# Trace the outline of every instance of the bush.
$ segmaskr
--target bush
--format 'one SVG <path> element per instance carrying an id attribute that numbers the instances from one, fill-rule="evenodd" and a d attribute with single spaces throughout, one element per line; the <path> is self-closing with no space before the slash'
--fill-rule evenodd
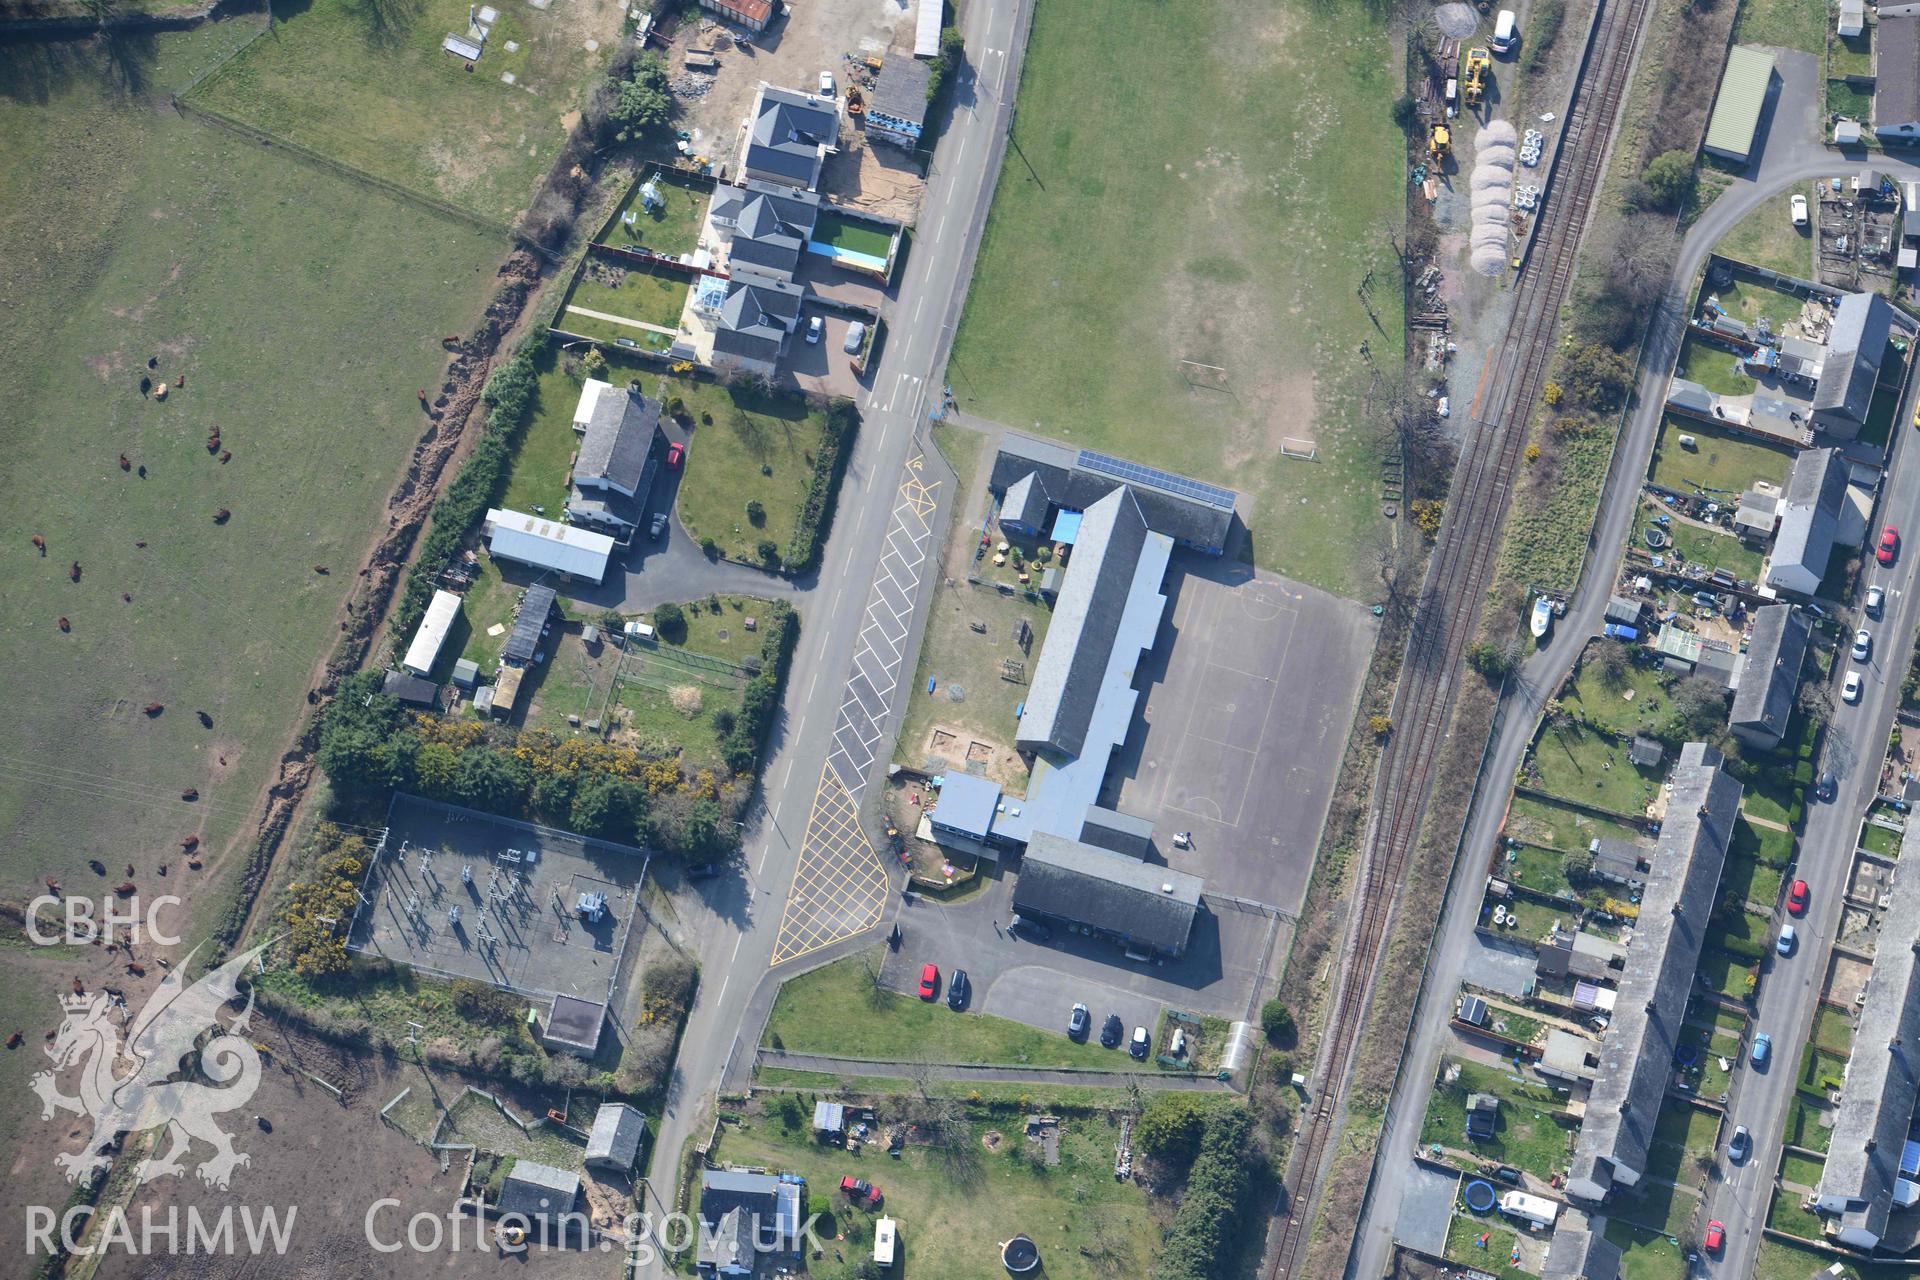
<path id="1" fill-rule="evenodd" d="M 755 499 L 746 503 L 745 510 L 749 523 L 756 527 L 764 525 L 766 518 L 766 514 L 764 506 L 759 500 Z"/>
<path id="2" fill-rule="evenodd" d="M 1217 1108 L 1208 1115 L 1182 1200 L 1151 1272 L 1155 1280 L 1207 1280 L 1225 1273 L 1239 1237 L 1233 1231 L 1251 1183 L 1251 1166 L 1246 1149 L 1254 1121 L 1245 1110 Z"/>
<path id="3" fill-rule="evenodd" d="M 614 93 L 607 111 L 607 121 L 617 141 L 626 142 L 638 140 L 648 133 L 664 128 L 674 118 L 675 106 L 664 64 L 658 57 L 648 54 L 636 60 L 629 75 L 613 85 Z"/>
<path id="4" fill-rule="evenodd" d="M 1402 95 L 1393 102 L 1391 109 L 1391 116 L 1396 126 L 1404 132 L 1411 132 L 1418 118 L 1417 104 L 1411 96 Z"/>
<path id="5" fill-rule="evenodd" d="M 771 569 L 778 569 L 780 562 L 778 543 L 770 539 L 761 539 L 756 545 L 756 553 L 760 561 Z"/>
<path id="6" fill-rule="evenodd" d="M 657 606 L 653 611 L 654 623 L 662 638 L 677 643 L 684 641 L 687 634 L 687 624 L 684 612 L 680 605 L 669 602 Z"/>
<path id="7" fill-rule="evenodd" d="M 791 1133 L 797 1131 L 805 1119 L 799 1098 L 791 1093 L 782 1094 L 773 1108 L 784 1129 Z M 824 1197 L 809 1197 L 816 1198 L 824 1199 Z"/>
<path id="8" fill-rule="evenodd" d="M 853 401 L 838 397 L 828 405 L 821 443 L 814 457 L 813 470 L 795 531 L 784 560 L 787 573 L 804 574 L 816 566 L 831 523 L 834 502 L 855 431 L 859 424 L 859 415 Z"/>
<path id="9" fill-rule="evenodd" d="M 1502 680 L 1517 666 L 1517 655 L 1510 649 L 1504 649 L 1489 642 L 1480 642 L 1471 647 L 1468 653 L 1468 662 L 1470 667 L 1492 683 Z"/>
<path id="10" fill-rule="evenodd" d="M 1278 1048 L 1290 1048 L 1296 1041 L 1297 1031 L 1293 1014 L 1276 998 L 1268 1001 L 1262 1006 L 1260 1014 L 1261 1027 L 1269 1042 Z"/>
<path id="11" fill-rule="evenodd" d="M 1642 180 L 1655 207 L 1668 212 L 1677 212 L 1691 196 L 1696 184 L 1694 154 L 1690 151 L 1672 150 L 1655 157 L 1647 166 L 1642 176 Z"/>
<path id="12" fill-rule="evenodd" d="M 1183 1169 L 1195 1158 L 1206 1123 L 1206 1113 L 1199 1101 L 1189 1095 L 1164 1093 L 1155 1096 L 1144 1108 L 1132 1134 L 1142 1153 L 1177 1170 Z"/>
<path id="13" fill-rule="evenodd" d="M 1601 343 L 1579 343 L 1569 349 L 1562 363 L 1562 383 L 1568 396 L 1588 408 L 1601 413 L 1617 410 L 1624 402 L 1632 384 L 1632 367 L 1621 354 Z"/>

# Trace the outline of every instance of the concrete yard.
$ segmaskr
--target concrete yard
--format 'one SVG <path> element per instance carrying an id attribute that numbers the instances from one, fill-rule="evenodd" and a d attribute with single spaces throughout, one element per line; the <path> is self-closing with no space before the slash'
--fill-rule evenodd
<path id="1" fill-rule="evenodd" d="M 1305 892 L 1376 628 L 1365 606 L 1271 575 L 1184 552 L 1175 558 L 1168 606 L 1155 647 L 1144 660 L 1137 682 L 1144 690 L 1144 732 L 1138 723 L 1115 761 L 1119 809 L 1157 823 L 1156 848 L 1171 866 L 1206 878 L 1208 892 L 1253 899 L 1288 912 L 1298 911 Z M 1178 850 L 1171 839 L 1176 831 L 1192 831 L 1194 848 Z"/>
<path id="2" fill-rule="evenodd" d="M 607 1001 L 638 911 L 637 895 L 649 862 L 645 852 L 396 793 L 389 815 L 386 845 L 372 867 L 350 937 L 349 948 L 448 977 L 469 978 L 535 995 L 565 994 L 596 1002 Z M 605 893 L 605 915 L 593 923 L 574 909 L 581 894 Z M 408 905 L 417 901 L 418 919 L 409 920 Z M 448 921 L 453 908 L 461 911 L 458 923 Z M 509 871 L 519 879 L 517 891 L 510 886 Z M 488 946 L 483 931 L 498 940 Z"/>

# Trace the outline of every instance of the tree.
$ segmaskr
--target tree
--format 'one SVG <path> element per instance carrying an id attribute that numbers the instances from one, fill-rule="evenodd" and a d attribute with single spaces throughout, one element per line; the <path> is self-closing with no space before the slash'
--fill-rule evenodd
<path id="1" fill-rule="evenodd" d="M 745 506 L 745 512 L 750 524 L 756 527 L 764 525 L 766 518 L 766 512 L 763 504 L 758 499 L 748 500 Z"/>
<path id="2" fill-rule="evenodd" d="M 1391 114 L 1394 124 L 1405 132 L 1411 132 L 1418 118 L 1417 104 L 1411 96 L 1402 95 L 1394 100 L 1391 109 Z"/>
<path id="3" fill-rule="evenodd" d="M 1503 680 L 1517 666 L 1517 654 L 1510 649 L 1503 649 L 1489 642 L 1483 641 L 1472 646 L 1468 652 L 1467 659 L 1470 667 L 1491 682 Z"/>
<path id="4" fill-rule="evenodd" d="M 588 377 L 605 381 L 608 371 L 608 364 L 604 355 L 596 348 L 590 348 L 582 359 L 582 370 Z"/>
<path id="5" fill-rule="evenodd" d="M 1262 1029 L 1270 1043 L 1281 1048 L 1291 1047 L 1295 1041 L 1297 1031 L 1293 1015 L 1277 997 L 1268 1001 L 1261 1007 L 1260 1018 Z"/>
<path id="6" fill-rule="evenodd" d="M 518 812 L 525 800 L 530 783 L 529 767 L 513 756 L 484 747 L 475 747 L 461 753 L 455 771 L 453 791 L 461 803 L 492 812 L 510 814 Z"/>
<path id="7" fill-rule="evenodd" d="M 665 127 L 672 120 L 675 108 L 665 67 L 656 56 L 646 55 L 637 60 L 629 77 L 617 85 L 608 110 L 608 121 L 615 131 L 615 138 L 621 142 L 636 141 L 648 132 Z"/>
<path id="8" fill-rule="evenodd" d="M 1632 382 L 1632 368 L 1621 354 L 1600 343 L 1579 343 L 1569 349 L 1563 361 L 1562 380 L 1568 394 L 1580 403 L 1597 412 L 1611 412 L 1623 404 Z"/>
<path id="9" fill-rule="evenodd" d="M 1673 150 L 1655 157 L 1648 165 L 1641 177 L 1656 208 L 1671 212 L 1678 211 L 1692 194 L 1696 183 L 1694 156 L 1691 151 Z"/>
<path id="10" fill-rule="evenodd" d="M 760 539 L 756 546 L 756 554 L 761 561 L 770 567 L 777 567 L 780 560 L 780 550 L 777 542 L 771 539 Z"/>
<path id="11" fill-rule="evenodd" d="M 1710 677 L 1695 675 L 1680 681 L 1674 690 L 1673 701 L 1676 714 L 1688 734 L 1695 737 L 1702 736 L 1724 725 L 1726 717 L 1726 696 L 1720 686 Z"/>
<path id="12" fill-rule="evenodd" d="M 1190 1163 L 1197 1152 L 1206 1121 L 1205 1110 L 1189 1095 L 1164 1093 L 1156 1096 L 1143 1110 L 1133 1133 L 1140 1150 L 1150 1157 L 1179 1169 Z"/>
<path id="13" fill-rule="evenodd" d="M 1618 688 L 1625 683 L 1628 659 L 1626 648 L 1620 641 L 1609 638 L 1600 641 L 1594 648 L 1593 659 L 1602 683 L 1610 688 Z"/>
<path id="14" fill-rule="evenodd" d="M 640 783 L 610 775 L 600 775 L 590 779 L 580 786 L 570 808 L 571 827 L 578 833 L 624 843 L 632 842 L 647 813 L 647 795 Z"/>
<path id="15" fill-rule="evenodd" d="M 653 612 L 654 622 L 662 638 L 676 643 L 684 640 L 687 633 L 687 625 L 684 612 L 680 605 L 669 602 L 657 606 Z"/>
<path id="16" fill-rule="evenodd" d="M 709 859 L 724 851 L 724 844 L 720 835 L 723 816 L 717 804 L 710 798 L 703 797 L 690 808 L 684 826 L 684 842 L 687 853 L 697 858 Z"/>

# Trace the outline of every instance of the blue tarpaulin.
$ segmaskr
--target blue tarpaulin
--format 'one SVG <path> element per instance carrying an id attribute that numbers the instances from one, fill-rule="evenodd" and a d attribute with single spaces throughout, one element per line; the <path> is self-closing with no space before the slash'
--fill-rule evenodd
<path id="1" fill-rule="evenodd" d="M 1069 545 L 1075 543 L 1082 518 L 1082 512 L 1061 510 L 1057 516 L 1050 536 L 1054 542 Z"/>

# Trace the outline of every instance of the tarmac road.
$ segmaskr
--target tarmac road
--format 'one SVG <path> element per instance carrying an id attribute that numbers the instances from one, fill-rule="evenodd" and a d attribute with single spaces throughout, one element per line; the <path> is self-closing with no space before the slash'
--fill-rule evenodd
<path id="1" fill-rule="evenodd" d="M 887 524 L 908 459 L 923 451 L 939 465 L 922 428 L 941 397 L 940 377 L 961 311 L 1004 150 L 1032 0 L 979 0 L 961 14 L 967 54 L 956 80 L 954 113 L 938 147 L 898 295 L 887 317 L 891 331 L 863 407 L 863 420 L 818 582 L 802 615 L 802 638 L 762 777 L 761 800 L 743 833 L 745 873 L 708 882 L 700 905 L 683 910 L 683 925 L 701 948 L 703 978 L 655 1134 L 645 1209 L 658 1213 L 673 1206 L 682 1149 L 689 1140 L 705 1138 L 713 1119 L 712 1101 L 724 1078 L 744 1080 L 775 989 L 768 967 L 808 817 L 830 744 L 837 698 L 811 698 L 816 674 L 838 691 L 849 668 Z M 809 956 L 809 963 L 831 961 L 864 938 Z M 923 612 L 934 581 L 928 572 L 916 607 Z M 648 1272 L 667 1274 L 658 1262 Z"/>

